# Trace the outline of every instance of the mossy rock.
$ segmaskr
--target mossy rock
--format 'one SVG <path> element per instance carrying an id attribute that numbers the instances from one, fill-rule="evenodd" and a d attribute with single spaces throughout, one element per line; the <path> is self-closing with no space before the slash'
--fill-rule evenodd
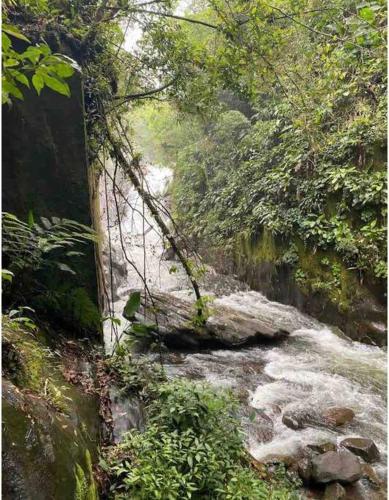
<path id="1" fill-rule="evenodd" d="M 76 473 L 76 464 L 80 467 L 85 471 L 85 477 L 90 477 L 87 455 L 91 453 L 92 459 L 96 459 L 100 427 L 98 398 L 93 395 L 84 393 L 82 389 L 67 382 L 60 371 L 64 357 L 56 356 L 45 343 L 40 335 L 3 320 L 3 350 L 6 344 L 6 358 L 3 364 L 3 498 L 7 500 L 21 499 L 26 500 L 74 500 L 77 486 Z"/>

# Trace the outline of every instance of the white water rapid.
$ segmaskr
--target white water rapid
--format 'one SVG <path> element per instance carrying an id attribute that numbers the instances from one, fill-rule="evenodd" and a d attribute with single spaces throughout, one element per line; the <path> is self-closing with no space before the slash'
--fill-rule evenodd
<path id="1" fill-rule="evenodd" d="M 338 442 L 349 435 L 372 438 L 381 452 L 381 460 L 376 469 L 382 476 L 386 471 L 386 354 L 383 349 L 351 341 L 315 320 L 304 315 L 293 307 L 269 301 L 260 293 L 251 290 L 234 279 L 218 275 L 211 268 L 202 287 L 217 297 L 216 303 L 267 318 L 280 328 L 285 328 L 293 332 L 287 340 L 270 345 L 234 350 L 219 350 L 197 353 L 173 353 L 164 355 L 168 375 L 204 379 L 217 386 L 233 388 L 246 405 L 247 411 L 243 418 L 249 430 L 248 441 L 251 453 L 259 460 L 270 454 L 293 455 L 305 445 L 331 441 Z M 129 258 L 146 278 L 148 286 L 185 297 L 190 294 L 187 278 L 177 262 L 160 260 L 164 250 L 160 234 L 147 211 L 144 212 L 149 223 L 142 221 L 143 206 L 138 196 L 123 180 L 120 185 L 132 208 L 121 204 L 123 241 Z M 110 198 L 108 202 L 111 218 L 111 244 L 114 250 L 115 314 L 122 311 L 130 289 L 141 286 L 142 282 L 132 266 L 124 260 L 113 202 Z M 316 424 L 296 432 L 282 424 L 282 413 L 291 410 L 304 410 L 319 413 L 332 406 L 352 408 L 356 417 L 343 431 L 342 426 L 334 430 Z M 151 191 L 162 199 L 172 174 L 168 169 L 149 166 L 146 178 Z M 255 409 L 257 415 L 265 415 L 266 433 L 258 419 L 252 422 L 248 415 Z M 105 336 L 107 348 L 112 345 L 111 331 L 107 325 Z M 171 273 L 172 266 L 177 267 L 177 272 Z M 105 253 L 108 260 L 108 246 Z"/>

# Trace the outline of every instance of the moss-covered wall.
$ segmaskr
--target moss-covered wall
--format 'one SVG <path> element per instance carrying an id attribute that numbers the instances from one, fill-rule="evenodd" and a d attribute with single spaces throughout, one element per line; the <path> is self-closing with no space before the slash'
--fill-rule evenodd
<path id="1" fill-rule="evenodd" d="M 360 279 L 355 270 L 347 269 L 335 253 L 322 251 L 310 252 L 301 241 L 296 240 L 291 247 L 290 243 L 287 248 L 281 240 L 277 241 L 270 232 L 264 231 L 254 237 L 244 233 L 238 234 L 229 250 L 213 248 L 204 252 L 205 258 L 221 272 L 233 273 L 240 279 L 248 283 L 250 287 L 265 294 L 269 299 L 292 305 L 328 324 L 340 327 L 350 338 L 380 345 L 386 344 L 386 315 L 384 290 L 374 283 L 369 283 Z"/>
<path id="2" fill-rule="evenodd" d="M 53 216 L 72 219 L 90 226 L 92 224 L 90 178 L 88 171 L 81 72 L 76 71 L 70 82 L 71 90 L 71 98 L 57 94 L 46 87 L 38 98 L 34 90 L 24 90 L 24 101 L 15 101 L 11 107 L 3 106 L 3 166 L 2 179 L 3 211 L 13 212 L 20 218 L 26 220 L 27 214 L 32 211 L 36 220 L 41 216 L 49 217 Z M 93 301 L 97 304 L 98 300 L 94 249 L 92 243 L 83 256 L 75 263 L 77 274 L 75 285 L 86 288 Z"/>

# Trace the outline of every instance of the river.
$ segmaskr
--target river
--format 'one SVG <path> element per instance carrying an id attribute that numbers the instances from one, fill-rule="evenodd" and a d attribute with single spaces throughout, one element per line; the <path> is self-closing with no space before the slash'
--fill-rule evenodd
<path id="1" fill-rule="evenodd" d="M 168 375 L 206 380 L 215 386 L 232 388 L 243 402 L 242 420 L 247 431 L 247 444 L 253 456 L 258 459 L 274 454 L 294 455 L 306 445 L 331 441 L 335 443 L 351 435 L 372 438 L 381 452 L 381 459 L 375 468 L 383 478 L 386 472 L 386 352 L 380 348 L 351 341 L 334 329 L 303 314 L 293 307 L 270 301 L 262 294 L 252 290 L 232 277 L 218 275 L 209 267 L 202 284 L 203 293 L 215 295 L 215 303 L 246 312 L 253 316 L 265 317 L 278 327 L 292 331 L 291 335 L 282 342 L 237 350 L 218 350 L 194 353 L 177 352 L 165 354 L 164 361 Z M 114 201 L 109 197 L 111 247 L 118 272 L 113 281 L 115 289 L 114 309 L 116 315 L 122 311 L 131 288 L 142 287 L 142 280 L 132 265 L 125 259 L 122 248 L 126 249 L 127 259 L 134 264 L 150 288 L 169 292 L 183 298 L 192 296 L 185 273 L 177 262 L 160 259 L 164 251 L 161 235 L 137 194 L 122 178 L 119 187 L 128 199 L 126 204 L 120 203 L 122 235 L 122 245 Z M 312 412 L 320 414 L 331 406 L 351 408 L 355 413 L 353 421 L 344 428 L 331 429 L 318 424 L 296 431 L 283 424 L 282 415 L 285 411 Z M 166 192 L 173 173 L 167 168 L 147 166 L 146 180 L 151 192 L 166 204 Z M 115 336 L 110 325 L 106 325 L 105 332 L 106 349 L 111 351 Z M 103 217 L 105 224 L 107 207 L 105 203 Z M 106 260 L 109 253 L 107 244 L 105 250 Z"/>

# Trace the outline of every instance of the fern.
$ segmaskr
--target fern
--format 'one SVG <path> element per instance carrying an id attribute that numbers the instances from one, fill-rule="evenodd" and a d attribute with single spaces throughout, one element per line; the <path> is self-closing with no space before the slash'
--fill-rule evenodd
<path id="1" fill-rule="evenodd" d="M 75 475 L 76 487 L 74 500 L 98 500 L 99 498 L 96 485 L 93 474 L 93 471 L 91 457 L 89 450 L 87 449 L 85 453 L 86 468 L 87 474 L 83 469 L 77 462 L 75 469 Z"/>
<path id="2" fill-rule="evenodd" d="M 82 252 L 75 252 L 74 247 L 96 240 L 95 232 L 90 228 L 75 221 L 54 217 L 50 218 L 40 217 L 40 225 L 35 220 L 31 213 L 28 218 L 28 222 L 23 222 L 13 214 L 5 212 L 2 215 L 2 233 L 3 253 L 9 261 L 9 267 L 15 272 L 26 269 L 35 270 L 45 267 L 53 266 L 63 271 L 76 274 L 62 259 L 82 254 Z"/>

